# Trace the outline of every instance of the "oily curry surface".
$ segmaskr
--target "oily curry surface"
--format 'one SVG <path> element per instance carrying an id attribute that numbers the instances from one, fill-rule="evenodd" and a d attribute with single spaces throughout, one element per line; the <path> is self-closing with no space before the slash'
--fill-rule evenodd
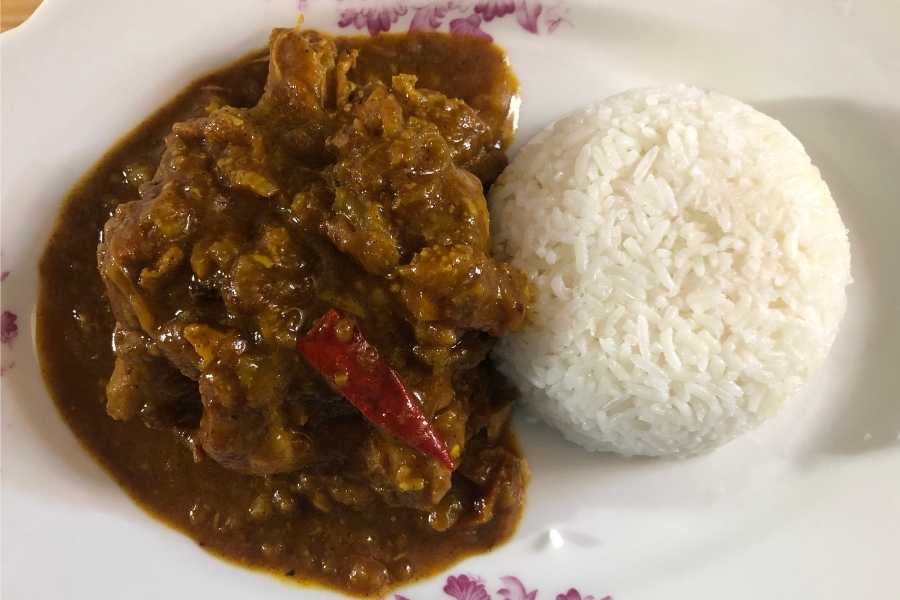
<path id="1" fill-rule="evenodd" d="M 522 325 L 530 297 L 524 275 L 491 257 L 485 189 L 505 165 L 504 150 L 512 133 L 508 110 L 517 85 L 499 49 L 482 40 L 431 33 L 344 39 L 295 30 L 275 30 L 267 50 L 195 83 L 127 138 L 70 194 L 42 261 L 38 335 L 46 379 L 62 412 L 75 433 L 139 502 L 207 548 L 230 559 L 359 594 L 375 594 L 444 566 L 466 554 L 489 549 L 509 536 L 521 511 L 528 469 L 511 442 L 508 421 L 513 396 L 487 358 L 495 338 Z M 335 355 L 343 362 L 329 371 L 327 360 Z M 318 344 L 327 337 L 330 355 Z"/>

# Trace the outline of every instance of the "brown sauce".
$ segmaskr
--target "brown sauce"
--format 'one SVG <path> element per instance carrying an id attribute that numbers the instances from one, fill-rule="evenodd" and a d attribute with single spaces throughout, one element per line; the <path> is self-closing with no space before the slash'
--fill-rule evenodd
<path id="1" fill-rule="evenodd" d="M 432 34 L 386 35 L 373 38 L 337 38 L 282 30 L 273 34 L 272 47 L 195 82 L 113 148 L 68 196 L 42 259 L 36 333 L 46 382 L 63 416 L 84 445 L 140 505 L 211 552 L 239 563 L 359 595 L 373 595 L 444 568 L 468 554 L 488 551 L 511 535 L 521 513 L 527 470 L 507 427 L 512 394 L 485 358 L 496 336 L 516 326 L 529 294 L 516 273 L 489 257 L 483 192 L 505 164 L 504 150 L 512 134 L 508 110 L 517 85 L 500 49 L 479 39 Z M 353 312 L 372 342 L 413 389 L 440 434 L 457 446 L 456 467 L 451 473 L 370 425 L 291 351 L 296 340 L 329 306 Z M 468 193 L 475 209 L 469 216 L 447 202 Z M 313 52 L 322 80 L 312 80 L 304 63 Z M 387 216 L 387 227 L 361 219 L 374 211 Z M 397 208 L 399 190 L 409 194 L 410 212 Z M 467 272 L 447 272 L 445 259 L 468 266 Z M 392 79 L 399 74 L 416 75 L 417 81 Z M 395 205 L 386 206 L 383 194 L 393 194 Z"/>

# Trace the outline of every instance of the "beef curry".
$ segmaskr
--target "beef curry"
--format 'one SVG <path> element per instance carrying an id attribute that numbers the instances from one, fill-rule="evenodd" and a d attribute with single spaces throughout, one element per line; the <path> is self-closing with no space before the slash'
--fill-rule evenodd
<path id="1" fill-rule="evenodd" d="M 469 553 L 490 549 L 511 533 L 522 507 L 528 470 L 507 429 L 513 393 L 491 366 L 489 352 L 497 337 L 522 325 L 531 293 L 524 275 L 492 257 L 485 190 L 503 167 L 512 129 L 510 105 L 517 86 L 500 49 L 480 39 L 429 33 L 342 39 L 293 29 L 273 31 L 268 49 L 193 84 L 109 153 L 68 199 L 41 263 L 38 339 L 47 383 L 70 427 L 137 501 L 214 552 L 239 562 L 359 594 L 378 594 L 406 580 L 423 576 Z"/>

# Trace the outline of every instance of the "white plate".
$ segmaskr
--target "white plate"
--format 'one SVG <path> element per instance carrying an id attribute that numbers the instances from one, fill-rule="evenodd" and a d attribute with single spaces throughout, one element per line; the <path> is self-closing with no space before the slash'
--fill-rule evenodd
<path id="1" fill-rule="evenodd" d="M 412 600 L 455 597 L 473 600 L 533 598 L 552 600 L 573 587 L 598 599 L 610 593 L 616 600 L 729 599 L 888 599 L 900 597 L 900 238 L 900 3 L 889 1 L 599 2 L 546 0 L 533 35 L 512 14 L 480 24 L 508 51 L 523 86 L 519 143 L 549 121 L 582 104 L 632 86 L 684 80 L 735 95 L 782 120 L 803 141 L 829 183 L 851 233 L 855 282 L 850 289 L 849 311 L 827 365 L 798 402 L 768 426 L 708 456 L 677 462 L 621 459 L 584 453 L 541 426 L 521 422 L 519 428 L 534 475 L 524 519 L 513 540 L 490 554 L 471 558 L 444 574 L 399 591 Z M 46 0 L 27 24 L 2 36 L 2 268 L 11 272 L 2 287 L 3 310 L 18 314 L 19 337 L 2 346 L 2 596 L 7 599 L 214 597 L 220 599 L 325 597 L 326 591 L 289 585 L 210 557 L 183 535 L 160 525 L 137 508 L 79 446 L 56 412 L 42 385 L 32 339 L 37 261 L 55 213 L 67 191 L 112 143 L 194 78 L 266 43 L 268 29 L 295 21 L 298 0 Z M 308 25 L 337 31 L 341 12 L 382 3 L 309 1 L 304 3 Z M 384 0 L 387 13 L 369 13 L 369 22 L 404 30 L 424 0 Z M 472 25 L 475 0 L 454 0 L 440 25 Z M 347 30 L 368 22 L 344 12 Z M 523 0 L 495 0 L 489 4 L 520 6 Z"/>

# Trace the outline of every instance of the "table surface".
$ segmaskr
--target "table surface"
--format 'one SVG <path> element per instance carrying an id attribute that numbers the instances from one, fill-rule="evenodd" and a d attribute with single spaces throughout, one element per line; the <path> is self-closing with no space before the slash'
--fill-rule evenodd
<path id="1" fill-rule="evenodd" d="M 18 25 L 28 18 L 41 2 L 43 0 L 3 0 L 0 3 L 0 30 L 5 31 Z"/>

